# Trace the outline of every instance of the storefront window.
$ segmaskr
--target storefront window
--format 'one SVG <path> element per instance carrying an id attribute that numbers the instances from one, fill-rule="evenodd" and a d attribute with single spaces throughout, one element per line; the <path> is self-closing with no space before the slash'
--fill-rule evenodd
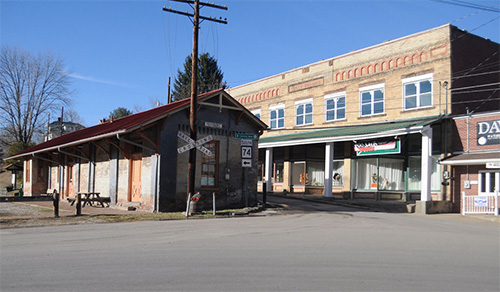
<path id="1" fill-rule="evenodd" d="M 355 173 L 354 189 L 377 189 L 377 158 L 371 158 L 369 159 L 360 159 L 354 161 Z"/>
<path id="2" fill-rule="evenodd" d="M 378 181 L 378 190 L 404 191 L 404 172 L 403 168 L 404 164 L 404 160 L 396 159 L 388 159 L 380 158 L 379 162 Z"/>
<path id="3" fill-rule="evenodd" d="M 324 175 L 325 177 L 324 170 L 324 161 L 323 163 L 315 162 L 308 162 L 307 165 L 307 172 L 309 180 L 309 185 L 314 186 L 324 186 Z"/>
<path id="4" fill-rule="evenodd" d="M 333 161 L 333 181 L 332 185 L 335 187 L 339 187 L 343 186 L 344 182 L 343 180 L 344 176 L 344 162 L 343 160 L 341 161 Z"/>
<path id="5" fill-rule="evenodd" d="M 421 156 L 414 156 L 409 158 L 409 162 L 408 169 L 409 167 L 408 178 L 408 190 L 413 191 L 421 191 Z M 440 168 L 438 162 L 439 156 L 432 156 L 432 160 L 431 185 L 431 190 L 438 191 L 441 189 Z"/>
<path id="6" fill-rule="evenodd" d="M 306 181 L 308 184 L 308 177 L 306 177 L 305 164 L 304 160 L 301 162 L 294 162 L 292 165 L 292 185 L 302 185 L 306 184 Z"/>
<path id="7" fill-rule="evenodd" d="M 283 170 L 284 166 L 283 162 L 277 162 L 276 164 L 275 162 L 274 177 L 274 182 L 278 183 L 282 183 L 283 181 Z"/>

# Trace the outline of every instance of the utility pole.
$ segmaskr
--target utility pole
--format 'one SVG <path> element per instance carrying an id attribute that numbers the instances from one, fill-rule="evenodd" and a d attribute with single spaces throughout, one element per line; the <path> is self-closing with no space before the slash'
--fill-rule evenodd
<path id="1" fill-rule="evenodd" d="M 190 113 L 190 138 L 197 142 L 197 94 L 198 86 L 197 88 L 198 64 L 198 33 L 200 20 L 206 20 L 220 23 L 227 24 L 226 19 L 216 18 L 200 16 L 199 13 L 200 5 L 218 9 L 227 10 L 227 6 L 223 6 L 215 5 L 215 3 L 210 4 L 208 2 L 200 4 L 199 0 L 173 0 L 171 1 L 186 3 L 193 7 L 194 11 L 194 14 L 174 10 L 170 8 L 163 7 L 163 11 L 184 15 L 193 18 L 193 39 L 192 62 L 191 94 Z M 188 197 L 195 194 L 196 155 L 197 147 L 191 149 L 189 153 L 188 178 Z"/>

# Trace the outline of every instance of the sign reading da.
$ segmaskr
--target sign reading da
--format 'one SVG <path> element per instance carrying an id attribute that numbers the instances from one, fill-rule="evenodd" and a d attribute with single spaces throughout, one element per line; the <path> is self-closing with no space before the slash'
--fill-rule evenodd
<path id="1" fill-rule="evenodd" d="M 477 144 L 481 146 L 487 145 L 491 145 L 500 144 L 500 120 L 493 120 L 491 121 L 485 121 L 477 123 Z"/>

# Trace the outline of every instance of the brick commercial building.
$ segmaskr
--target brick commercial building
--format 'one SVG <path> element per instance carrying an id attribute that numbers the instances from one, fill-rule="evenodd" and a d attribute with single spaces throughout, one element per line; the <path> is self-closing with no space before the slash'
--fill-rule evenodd
<path id="1" fill-rule="evenodd" d="M 453 211 L 457 212 L 467 210 L 474 212 L 485 212 L 494 213 L 494 196 L 500 189 L 500 111 L 489 112 L 459 116 L 453 118 L 452 129 L 453 134 L 452 147 L 452 151 L 453 155 L 442 160 L 440 164 L 451 166 L 450 176 L 453 207 Z M 474 210 L 473 205 L 479 205 L 472 200 L 479 197 L 483 197 L 485 201 L 483 210 Z M 469 206 L 464 206 L 464 195 L 471 198 L 466 201 Z"/>
<path id="2" fill-rule="evenodd" d="M 189 152 L 182 152 L 194 147 L 195 143 L 189 143 L 183 140 L 189 140 L 189 113 L 190 99 L 185 99 L 176 102 L 62 135 L 28 149 L 9 158 L 21 158 L 24 162 L 24 181 L 23 186 L 25 195 L 37 195 L 55 189 L 61 194 L 62 199 L 74 197 L 76 193 L 98 193 L 109 198 L 111 206 L 124 207 L 132 207 L 148 211 L 177 211 L 186 209 Z M 195 202 L 196 208 L 203 209 L 212 208 L 212 194 L 216 194 L 217 208 L 236 208 L 255 205 L 257 201 L 257 136 L 267 126 L 223 90 L 217 90 L 198 96 L 198 141 L 204 140 L 196 157 L 196 190 L 200 192 L 201 199 Z M 246 140 L 247 159 L 250 167 L 242 167 L 242 139 L 237 135 L 256 137 Z"/>
<path id="3" fill-rule="evenodd" d="M 452 137 L 450 117 L 465 114 L 468 109 L 477 113 L 500 109 L 498 85 L 499 44 L 474 35 L 450 25 L 439 27 L 298 68 L 230 89 L 229 93 L 270 127 L 261 137 L 259 143 L 260 182 L 266 181 L 267 192 L 282 192 L 308 193 L 340 198 L 417 201 L 417 210 L 423 213 L 451 211 L 452 196 L 449 177 L 442 175 L 449 173 L 449 166 L 438 164 L 439 160 L 451 155 Z"/>

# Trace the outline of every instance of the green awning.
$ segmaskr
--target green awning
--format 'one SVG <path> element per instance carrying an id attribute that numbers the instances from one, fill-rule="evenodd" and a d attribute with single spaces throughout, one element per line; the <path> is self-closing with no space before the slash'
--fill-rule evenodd
<path id="1" fill-rule="evenodd" d="M 287 146 L 303 144 L 307 144 L 322 143 L 340 141 L 347 141 L 385 137 L 393 135 L 405 135 L 419 132 L 424 126 L 432 124 L 441 120 L 444 116 L 440 115 L 438 116 L 426 117 L 425 119 L 419 118 L 414 119 L 398 120 L 389 122 L 366 124 L 351 126 L 334 127 L 320 130 L 305 130 L 304 132 L 263 137 L 259 138 L 259 148 Z"/>

